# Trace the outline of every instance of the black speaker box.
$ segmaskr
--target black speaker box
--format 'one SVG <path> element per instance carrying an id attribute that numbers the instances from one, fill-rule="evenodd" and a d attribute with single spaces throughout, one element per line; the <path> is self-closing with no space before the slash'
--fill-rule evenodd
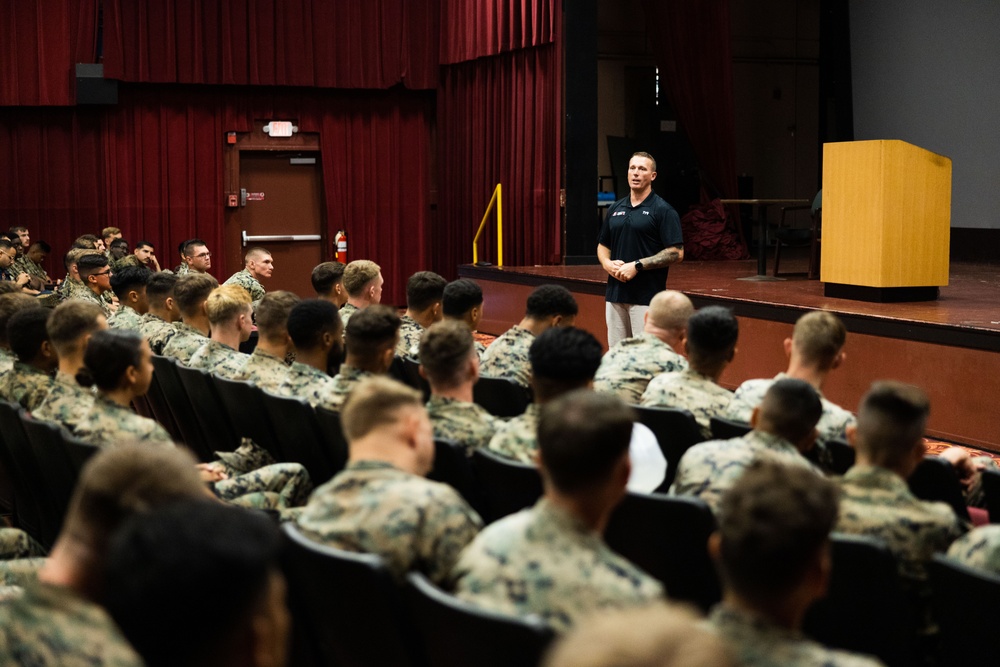
<path id="1" fill-rule="evenodd" d="M 76 63 L 76 105 L 109 105 L 118 103 L 118 81 L 104 79 L 103 64 L 94 64 Z"/>

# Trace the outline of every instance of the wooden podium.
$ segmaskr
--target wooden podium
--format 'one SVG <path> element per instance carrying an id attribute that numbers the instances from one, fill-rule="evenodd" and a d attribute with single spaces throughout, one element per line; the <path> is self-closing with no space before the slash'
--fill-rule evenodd
<path id="1" fill-rule="evenodd" d="M 900 140 L 874 140 L 824 144 L 823 167 L 821 274 L 827 296 L 881 302 L 931 300 L 937 298 L 939 287 L 948 284 L 949 264 L 951 185 L 951 160 Z"/>

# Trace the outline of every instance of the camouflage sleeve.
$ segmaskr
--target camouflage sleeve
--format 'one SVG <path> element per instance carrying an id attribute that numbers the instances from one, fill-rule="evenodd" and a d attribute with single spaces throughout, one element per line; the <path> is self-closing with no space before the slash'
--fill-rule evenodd
<path id="1" fill-rule="evenodd" d="M 427 564 L 426 576 L 439 585 L 444 584 L 464 549 L 481 530 L 483 522 L 476 512 L 454 491 L 446 486 L 440 489 L 441 498 L 429 507 L 425 519 L 425 528 L 428 532 L 427 539 L 419 544 L 420 560 Z"/>

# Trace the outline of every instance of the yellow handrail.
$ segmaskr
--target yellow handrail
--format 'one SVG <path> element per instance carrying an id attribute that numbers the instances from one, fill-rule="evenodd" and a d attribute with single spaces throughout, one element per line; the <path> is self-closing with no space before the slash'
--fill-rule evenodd
<path id="1" fill-rule="evenodd" d="M 497 212 L 497 267 L 503 267 L 503 245 L 502 222 L 502 184 L 498 183 L 496 186 L 473 241 L 473 262 L 475 265 L 478 261 L 478 256 L 477 243 L 485 225 L 488 217 L 496 202 Z"/>

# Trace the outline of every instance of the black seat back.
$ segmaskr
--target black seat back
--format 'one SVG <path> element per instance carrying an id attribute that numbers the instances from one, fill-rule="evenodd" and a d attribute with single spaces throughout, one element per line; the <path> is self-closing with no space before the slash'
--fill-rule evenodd
<path id="1" fill-rule="evenodd" d="M 671 599 L 689 602 L 706 611 L 722 597 L 715 569 L 707 550 L 708 539 L 717 524 L 706 502 L 695 498 L 640 494 L 629 492 L 613 513 L 605 532 L 605 540 L 612 549 L 663 583 Z"/>
<path id="2" fill-rule="evenodd" d="M 220 451 L 228 452 L 236 449 L 239 445 L 239 438 L 217 391 L 211 375 L 203 370 L 177 365 L 176 370 L 181 383 L 189 398 L 198 422 L 201 426 L 205 439 L 211 446 L 211 460 L 215 460 L 215 452 Z"/>
<path id="3" fill-rule="evenodd" d="M 944 502 L 949 505 L 960 519 L 966 521 L 970 519 L 959 479 L 951 463 L 944 459 L 936 456 L 926 456 L 918 465 L 907 481 L 910 489 L 913 494 L 922 500 Z"/>
<path id="4" fill-rule="evenodd" d="M 176 442 L 184 442 L 184 437 L 178 425 L 168 402 L 160 381 L 160 376 L 155 372 L 156 362 L 154 362 L 154 371 L 152 380 L 145 396 L 152 417 L 165 428 Z"/>
<path id="5" fill-rule="evenodd" d="M 342 427 L 340 413 L 320 407 L 315 409 L 316 418 L 327 449 L 331 456 L 334 467 L 338 472 L 346 465 L 349 454 L 348 445 Z"/>
<path id="6" fill-rule="evenodd" d="M 298 398 L 277 396 L 268 392 L 263 392 L 263 402 L 265 411 L 275 432 L 279 434 L 281 443 L 280 447 L 287 461 L 299 463 L 305 467 L 313 483 L 318 486 L 326 482 L 343 467 L 343 453 L 334 450 L 335 444 L 326 442 L 320 428 L 314 409 L 305 401 Z"/>
<path id="7" fill-rule="evenodd" d="M 450 440 L 434 439 L 435 455 L 432 470 L 427 474 L 428 479 L 448 484 L 453 488 L 473 507 L 479 512 L 482 508 L 482 497 L 474 474 L 470 456 L 462 445 Z"/>
<path id="8" fill-rule="evenodd" d="M 46 527 L 42 542 L 43 546 L 50 547 L 61 530 L 70 499 L 78 477 L 78 469 L 72 465 L 65 446 L 64 429 L 58 425 L 33 419 L 21 412 L 22 423 L 32 453 L 38 464 L 42 487 L 38 490 L 45 495 L 44 511 L 48 513 L 42 523 Z"/>
<path id="9" fill-rule="evenodd" d="M 940 628 L 940 653 L 938 665 L 987 665 L 996 660 L 996 649 L 990 641 L 985 641 L 1000 625 L 1000 576 L 972 568 L 940 555 L 936 555 L 928 566 L 932 593 L 932 606 L 934 617 Z"/>
<path id="10" fill-rule="evenodd" d="M 1000 523 L 1000 471 L 989 469 L 982 470 L 982 481 L 985 498 L 986 506 L 989 516 L 990 523 Z"/>
<path id="11" fill-rule="evenodd" d="M 915 665 L 916 615 L 911 598 L 902 591 L 895 558 L 884 543 L 874 538 L 849 535 L 834 534 L 831 545 L 832 567 L 829 589 L 826 597 L 813 605 L 807 614 L 804 626 L 805 632 L 821 643 L 833 647 L 877 656 L 890 667 Z"/>
<path id="12" fill-rule="evenodd" d="M 38 462 L 33 455 L 20 415 L 23 411 L 19 405 L 0 400 L 0 460 L 12 482 L 14 495 L 14 517 L 16 525 L 45 546 L 51 546 L 51 542 L 44 544 L 45 539 L 54 539 L 54 528 L 45 526 L 45 520 L 52 514 L 48 507 L 49 501 L 42 491 L 44 487 Z"/>
<path id="13" fill-rule="evenodd" d="M 238 436 L 251 438 L 254 442 L 269 453 L 278 462 L 289 461 L 281 446 L 281 442 L 268 417 L 264 403 L 264 391 L 250 383 L 232 380 L 218 376 L 212 376 L 220 400 Z"/>
<path id="14" fill-rule="evenodd" d="M 825 446 L 828 451 L 830 459 L 830 472 L 836 475 L 843 475 L 854 465 L 856 458 L 856 452 L 854 448 L 845 441 L 833 439 L 825 442 Z"/>
<path id="15" fill-rule="evenodd" d="M 472 459 L 473 470 L 482 495 L 483 520 L 488 523 L 531 506 L 541 497 L 543 490 L 541 476 L 535 467 L 510 460 L 483 449 L 478 449 L 473 452 Z"/>
<path id="16" fill-rule="evenodd" d="M 407 577 L 405 596 L 411 617 L 419 633 L 426 663 L 430 667 L 465 667 L 473 664 L 479 667 L 506 667 L 513 666 L 532 667 L 539 664 L 545 650 L 553 638 L 553 630 L 539 619 L 511 617 L 480 608 L 457 599 L 440 590 L 421 573 L 411 572 Z"/>
<path id="17" fill-rule="evenodd" d="M 204 463 L 215 459 L 213 447 L 202 428 L 196 412 L 178 373 L 178 364 L 171 358 L 152 354 L 154 369 L 153 376 L 162 390 L 165 402 L 169 408 L 181 437 L 181 441 Z"/>
<path id="18" fill-rule="evenodd" d="M 710 427 L 713 439 L 718 439 L 722 440 L 740 437 L 749 432 L 752 428 L 748 423 L 737 421 L 715 416 L 710 418 Z"/>
<path id="19" fill-rule="evenodd" d="M 400 593 L 382 559 L 375 555 L 348 552 L 314 543 L 303 535 L 292 523 L 286 523 L 283 527 L 289 542 L 285 557 L 285 571 L 289 587 L 289 605 L 295 620 L 295 640 L 308 646 L 308 653 L 315 657 L 317 666 L 362 667 L 370 665 L 390 665 L 403 667 L 414 664 L 415 643 L 405 630 L 411 625 L 406 621 Z"/>
<path id="20" fill-rule="evenodd" d="M 391 377 L 410 387 L 421 391 L 425 402 L 430 398 L 430 387 L 428 381 L 420 375 L 419 368 L 419 362 L 411 358 L 395 356 L 391 364 L 388 373 Z"/>
<path id="21" fill-rule="evenodd" d="M 506 378 L 498 378 L 481 376 L 473 387 L 473 401 L 497 417 L 509 418 L 521 415 L 532 401 L 531 391 Z"/>
<path id="22" fill-rule="evenodd" d="M 692 446 L 704 440 L 699 427 L 690 411 L 667 408 L 632 406 L 636 413 L 638 421 L 652 430 L 658 441 L 667 463 L 666 477 L 660 487 L 667 490 L 674 480 L 679 462 L 684 453 Z"/>

